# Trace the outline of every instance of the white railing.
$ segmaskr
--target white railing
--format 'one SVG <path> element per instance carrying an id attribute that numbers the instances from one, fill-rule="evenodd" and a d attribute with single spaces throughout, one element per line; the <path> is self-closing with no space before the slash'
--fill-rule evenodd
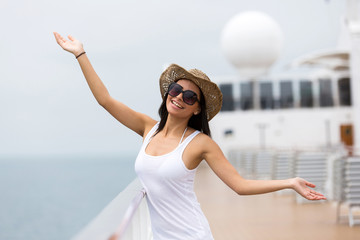
<path id="1" fill-rule="evenodd" d="M 146 194 L 145 189 L 142 189 L 133 199 L 124 215 L 122 221 L 118 227 L 115 232 L 108 240 L 131 240 L 140 239 L 138 240 L 147 239 L 151 239 L 151 233 L 148 222 L 150 223 L 148 219 L 143 219 L 141 218 L 147 216 L 147 214 L 142 214 L 147 211 L 147 206 L 143 200 Z M 143 222 L 145 222 L 145 226 L 144 226 Z"/>
<path id="2" fill-rule="evenodd" d="M 355 213 L 360 209 L 360 157 L 358 156 L 356 157 L 346 157 L 336 160 L 337 171 L 335 175 L 337 178 L 336 199 L 338 201 L 337 214 L 337 222 L 338 222 L 345 217 L 348 218 L 349 225 L 353 226 L 356 224 L 360 224 L 360 215 Z M 344 205 L 347 209 L 347 214 L 341 214 L 341 209 Z"/>
<path id="3" fill-rule="evenodd" d="M 328 199 L 333 199 L 329 195 L 331 192 L 331 187 L 333 183 L 330 174 L 332 165 L 333 159 L 343 155 L 343 152 L 338 153 L 339 149 L 302 149 L 304 150 L 296 149 L 271 149 L 267 150 L 259 149 L 249 149 L 231 148 L 229 155 L 229 160 L 233 165 L 238 167 L 240 174 L 246 178 L 255 179 L 284 179 L 298 176 L 304 178 L 313 183 L 317 186 L 316 190 L 327 195 Z M 299 196 L 295 199 L 299 202 L 307 202 Z"/>
<path id="4" fill-rule="evenodd" d="M 137 178 L 131 183 L 114 199 L 102 210 L 98 216 L 94 219 L 71 240 L 151 240 L 152 238 L 150 219 L 146 201 L 144 197 L 146 194 L 144 189 L 143 189 L 139 180 Z"/>
<path id="5" fill-rule="evenodd" d="M 302 177 L 316 185 L 316 190 L 326 195 L 327 199 L 338 202 L 336 217 L 337 222 L 346 217 L 350 226 L 360 224 L 360 217 L 357 213 L 360 208 L 360 156 L 354 156 L 354 152 L 359 152 L 352 148 L 337 147 L 332 149 L 308 149 L 292 151 L 277 150 L 272 149 L 273 153 L 259 149 L 249 149 L 231 148 L 228 154 L 230 162 L 246 177 L 257 179 L 261 178 L 270 172 L 271 179 L 284 179 L 297 176 Z M 295 196 L 298 203 L 312 202 L 306 200 L 298 195 Z M 346 207 L 346 213 L 341 215 L 341 207 Z M 255 167 L 261 164 L 263 168 Z"/>

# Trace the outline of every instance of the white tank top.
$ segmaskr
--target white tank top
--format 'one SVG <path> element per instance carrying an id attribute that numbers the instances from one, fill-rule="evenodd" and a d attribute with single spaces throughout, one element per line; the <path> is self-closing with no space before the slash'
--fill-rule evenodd
<path id="1" fill-rule="evenodd" d="M 182 159 L 183 152 L 189 143 L 200 131 L 196 131 L 190 135 L 171 152 L 160 156 L 152 156 L 147 154 L 145 150 L 151 139 L 158 127 L 158 122 L 146 136 L 135 163 L 135 170 L 146 191 L 146 197 L 149 209 L 154 240 L 211 240 L 213 239 L 208 222 L 203 213 L 197 200 L 193 187 L 194 180 L 196 169 L 190 170 L 186 167 Z"/>

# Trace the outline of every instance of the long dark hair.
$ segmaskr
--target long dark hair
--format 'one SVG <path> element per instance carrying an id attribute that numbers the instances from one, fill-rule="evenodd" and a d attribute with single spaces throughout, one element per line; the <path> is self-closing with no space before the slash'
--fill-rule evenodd
<path id="1" fill-rule="evenodd" d="M 206 107 L 205 99 L 200 89 L 200 105 L 201 111 L 198 115 L 194 115 L 189 119 L 188 126 L 197 130 L 211 137 L 211 134 L 208 122 L 207 120 Z M 166 103 L 168 95 L 168 91 L 164 97 L 161 105 L 158 111 L 160 117 L 160 121 L 159 126 L 157 130 L 154 135 L 155 135 L 161 131 L 162 131 L 166 123 L 168 115 L 168 112 L 166 107 Z"/>

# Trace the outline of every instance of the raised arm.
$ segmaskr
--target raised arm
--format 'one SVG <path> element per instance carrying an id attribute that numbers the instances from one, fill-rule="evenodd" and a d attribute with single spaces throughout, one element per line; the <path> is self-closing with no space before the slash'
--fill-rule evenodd
<path id="1" fill-rule="evenodd" d="M 203 159 L 205 159 L 211 168 L 221 180 L 237 193 L 240 195 L 250 195 L 267 193 L 285 189 L 292 189 L 308 200 L 321 200 L 326 199 L 323 195 L 310 188 L 315 188 L 315 185 L 301 178 L 294 178 L 282 180 L 252 180 L 244 179 L 229 162 L 225 157 L 218 145 L 213 140 L 206 136 L 203 136 L 204 139 L 200 142 L 204 150 L 203 155 Z"/>
<path id="2" fill-rule="evenodd" d="M 103 107 L 114 117 L 120 122 L 124 125 L 137 133 L 142 136 L 144 135 L 145 131 L 155 124 L 156 121 L 144 114 L 135 111 L 128 107 L 124 104 L 118 101 L 111 97 L 107 89 L 95 71 L 90 62 L 84 50 L 83 45 L 80 41 L 76 39 L 69 35 L 67 39 L 63 38 L 59 33 L 54 32 L 54 35 L 57 42 L 63 49 L 73 54 L 77 59 L 89 87 L 98 103 Z"/>

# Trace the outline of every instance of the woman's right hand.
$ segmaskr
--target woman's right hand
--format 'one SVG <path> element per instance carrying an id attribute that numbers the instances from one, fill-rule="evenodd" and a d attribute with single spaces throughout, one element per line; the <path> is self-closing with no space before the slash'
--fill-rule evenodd
<path id="1" fill-rule="evenodd" d="M 305 198 L 309 200 L 326 200 L 326 197 L 322 194 L 317 192 L 310 188 L 314 188 L 315 186 L 314 184 L 307 181 L 301 178 L 297 177 L 295 178 L 290 179 L 290 184 L 293 189 L 298 193 Z"/>
<path id="2" fill-rule="evenodd" d="M 63 49 L 77 56 L 81 53 L 84 52 L 83 45 L 80 41 L 74 38 L 70 35 L 68 36 L 69 40 L 66 39 L 62 37 L 59 33 L 55 32 L 54 31 L 54 35 L 57 42 Z"/>

